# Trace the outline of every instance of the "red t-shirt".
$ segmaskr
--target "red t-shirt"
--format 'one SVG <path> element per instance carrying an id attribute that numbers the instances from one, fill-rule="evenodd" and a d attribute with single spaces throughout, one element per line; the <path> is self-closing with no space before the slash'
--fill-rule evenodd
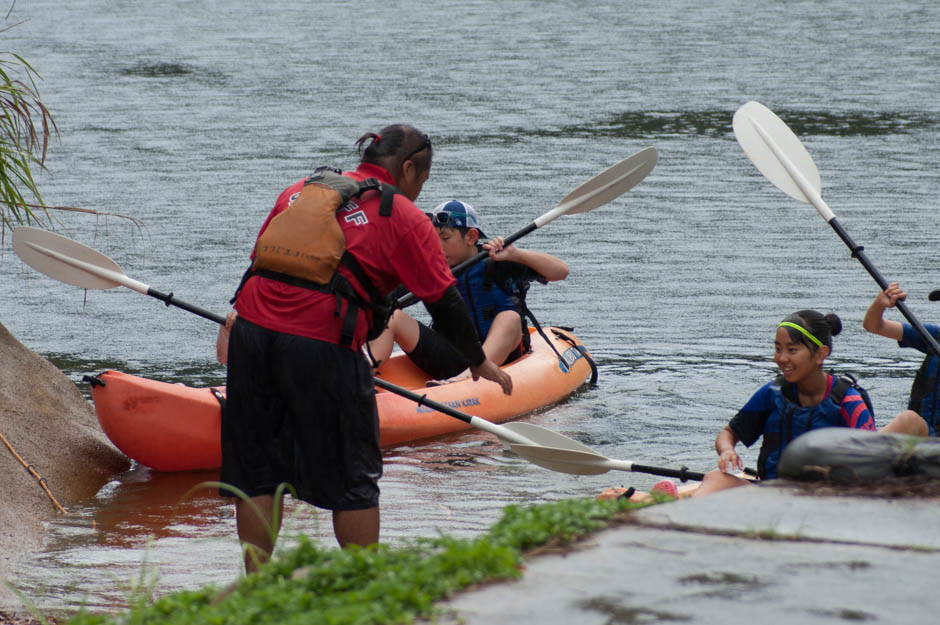
<path id="1" fill-rule="evenodd" d="M 379 216 L 380 192 L 370 190 L 337 212 L 337 218 L 345 236 L 347 249 L 356 259 L 376 287 L 383 295 L 391 292 L 400 282 L 420 299 L 432 302 L 438 300 L 455 281 L 443 254 L 438 235 L 430 220 L 405 196 L 396 193 L 391 217 Z M 339 344 L 343 315 L 335 316 L 336 296 L 253 275 L 239 293 L 235 306 L 239 315 L 247 320 L 272 330 Z M 383 167 L 362 163 L 356 171 L 343 174 L 358 180 L 373 177 L 384 183 L 393 184 L 392 176 Z M 304 180 L 300 180 L 282 192 L 259 233 L 263 232 L 272 218 L 284 210 L 303 187 Z M 365 340 L 367 329 L 366 315 L 361 309 L 352 348 L 357 350 Z"/>

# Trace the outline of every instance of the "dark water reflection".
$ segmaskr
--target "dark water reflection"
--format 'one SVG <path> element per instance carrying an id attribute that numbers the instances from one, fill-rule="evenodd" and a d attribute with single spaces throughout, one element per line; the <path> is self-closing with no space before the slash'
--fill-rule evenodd
<path id="1" fill-rule="evenodd" d="M 443 138 L 443 144 L 454 143 L 506 145 L 536 138 L 562 139 L 576 137 L 587 138 L 656 139 L 669 136 L 697 136 L 717 138 L 733 137 L 729 110 L 708 111 L 625 111 L 611 118 L 603 118 L 560 127 L 535 129 L 527 127 L 508 128 L 499 133 Z M 940 118 L 934 113 L 913 111 L 884 112 L 854 111 L 837 112 L 778 109 L 776 113 L 801 137 L 816 136 L 850 137 L 861 136 L 908 135 L 924 131 L 936 132 Z"/>
<path id="2" fill-rule="evenodd" d="M 834 113 L 830 111 L 784 110 L 775 111 L 793 130 L 799 136 L 833 136 L 842 137 L 863 136 L 906 135 L 927 131 L 936 132 L 940 118 L 935 114 L 926 112 L 910 111 L 885 112 L 881 111 Z"/>
<path id="3" fill-rule="evenodd" d="M 634 111 L 622 113 L 611 119 L 593 121 L 573 126 L 567 126 L 555 131 L 539 131 L 535 136 L 560 137 L 570 136 L 611 137 L 634 139 L 646 139 L 677 135 L 703 136 L 721 138 L 733 133 L 728 110 L 712 111 L 686 111 L 666 112 Z M 776 109 L 777 113 L 799 137 L 814 136 L 872 136 L 906 134 L 927 130 L 936 130 L 940 119 L 935 114 L 914 111 L 896 112 L 843 112 Z"/>
<path id="4" fill-rule="evenodd" d="M 213 486 L 199 486 L 208 483 L 218 481 L 218 470 L 171 473 L 157 473 L 145 467 L 137 467 L 109 485 L 99 496 L 104 503 L 91 514 L 92 523 L 102 542 L 114 547 L 143 547 L 146 541 L 185 536 L 191 529 L 215 524 L 214 518 L 205 514 L 207 507 L 217 507 L 215 503 L 217 497 Z"/>

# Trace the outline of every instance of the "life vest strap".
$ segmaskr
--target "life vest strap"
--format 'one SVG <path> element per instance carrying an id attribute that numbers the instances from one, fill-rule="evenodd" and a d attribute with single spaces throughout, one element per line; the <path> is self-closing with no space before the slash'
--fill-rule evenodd
<path id="1" fill-rule="evenodd" d="M 355 257 L 347 251 L 341 259 L 342 265 L 348 269 L 368 293 L 368 299 L 364 298 L 357 292 L 348 279 L 338 272 L 334 273 L 328 284 L 321 284 L 313 281 L 266 269 L 249 269 L 244 278 L 243 285 L 252 274 L 300 287 L 334 295 L 336 303 L 334 316 L 342 316 L 342 303 L 344 299 L 348 303 L 342 325 L 340 344 L 348 346 L 352 344 L 358 319 L 358 313 L 361 307 L 368 307 L 372 312 L 372 322 L 370 326 L 369 339 L 373 339 L 386 327 L 396 302 L 394 298 L 382 296 L 369 279 Z"/>
<path id="2" fill-rule="evenodd" d="M 335 272 L 328 284 L 323 284 L 275 271 L 264 269 L 254 269 L 249 272 L 249 276 L 255 275 L 299 287 L 334 295 L 336 306 L 333 314 L 338 317 L 342 315 L 342 304 L 344 300 L 348 302 L 346 313 L 343 319 L 340 340 L 340 344 L 348 346 L 352 344 L 355 332 L 360 304 L 366 304 L 344 276 Z"/>

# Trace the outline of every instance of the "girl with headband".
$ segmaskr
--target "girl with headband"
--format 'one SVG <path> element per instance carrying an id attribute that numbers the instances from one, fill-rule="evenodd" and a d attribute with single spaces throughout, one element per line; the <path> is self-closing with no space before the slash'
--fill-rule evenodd
<path id="1" fill-rule="evenodd" d="M 760 388 L 721 431 L 714 442 L 718 457 L 718 470 L 707 474 L 695 496 L 744 484 L 749 481 L 728 473 L 733 470 L 743 470 L 743 464 L 734 447 L 740 441 L 749 446 L 763 438 L 758 460 L 758 475 L 760 479 L 771 479 L 777 477 L 777 465 L 785 447 L 798 436 L 810 430 L 826 427 L 842 427 L 876 430 L 874 418 L 865 400 L 850 378 L 834 376 L 823 369 L 823 363 L 832 351 L 832 337 L 841 333 L 842 322 L 833 312 L 825 315 L 813 310 L 802 310 L 786 317 L 776 328 L 774 360 L 781 374 Z M 896 417 L 880 431 L 926 436 L 925 422 L 914 412 L 906 411 Z"/>

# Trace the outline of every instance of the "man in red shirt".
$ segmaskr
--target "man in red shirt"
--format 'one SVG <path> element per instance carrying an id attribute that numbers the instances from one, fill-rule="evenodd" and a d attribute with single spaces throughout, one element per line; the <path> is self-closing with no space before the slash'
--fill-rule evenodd
<path id="1" fill-rule="evenodd" d="M 379 479 L 382 473 L 378 420 L 371 367 L 360 351 L 372 321 L 368 307 L 359 307 L 351 343 L 341 340 L 346 308 L 338 310 L 337 295 L 254 274 L 240 288 L 225 330 L 231 332 L 228 348 L 227 402 L 222 421 L 222 482 L 243 491 L 250 500 L 236 499 L 237 532 L 245 550 L 245 568 L 250 573 L 269 558 L 275 544 L 283 502 L 274 498 L 279 484 L 288 483 L 298 498 L 333 512 L 334 533 L 340 545 L 368 545 L 379 541 Z M 391 215 L 380 215 L 381 192 L 369 191 L 351 200 L 336 213 L 349 251 L 379 294 L 386 295 L 400 283 L 423 300 L 434 321 L 470 363 L 474 378 L 483 377 L 500 384 L 508 395 L 513 388 L 510 377 L 485 356 L 438 241 L 437 232 L 424 214 L 414 204 L 431 169 L 432 147 L 430 139 L 409 125 L 392 125 L 377 133 L 367 133 L 357 143 L 364 154 L 357 170 L 343 174 L 360 181 L 369 178 L 397 186 L 401 193 L 394 196 Z M 299 195 L 303 179 L 281 193 L 261 231 Z M 337 270 L 361 293 L 367 291 L 353 273 L 342 264 Z"/>

